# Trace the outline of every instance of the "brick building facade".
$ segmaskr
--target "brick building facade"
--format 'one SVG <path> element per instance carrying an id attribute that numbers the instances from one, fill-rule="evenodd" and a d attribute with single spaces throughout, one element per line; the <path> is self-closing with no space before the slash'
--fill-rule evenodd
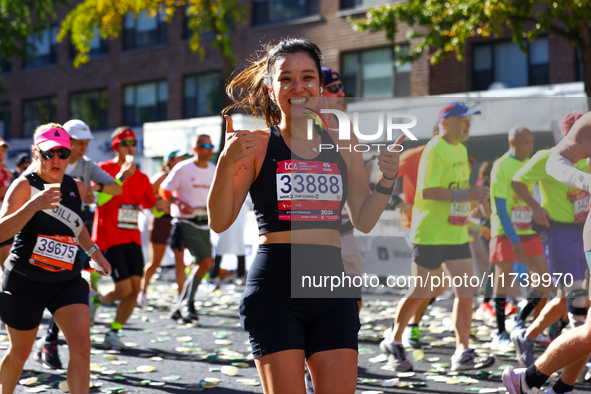
<path id="1" fill-rule="evenodd" d="M 2 73 L 5 92 L 0 94 L 0 134 L 9 139 L 30 137 L 36 124 L 49 119 L 62 123 L 73 117 L 85 117 L 89 110 L 101 112 L 88 117 L 92 130 L 111 130 L 125 122 L 139 127 L 146 121 L 177 119 L 215 114 L 220 110 L 224 84 L 219 74 L 222 63 L 220 51 L 211 49 L 211 39 L 206 37 L 203 41 L 207 55 L 203 61 L 189 49 L 183 12 L 177 12 L 171 24 L 148 21 L 127 21 L 121 37 L 107 43 L 98 43 L 98 55 L 91 56 L 90 62 L 78 68 L 73 67 L 73 56 L 68 37 L 61 45 L 49 44 L 49 64 L 34 65 L 20 58 L 12 59 L 9 70 Z M 383 97 L 400 95 L 423 96 L 475 90 L 475 85 L 487 87 L 491 81 L 501 81 L 507 87 L 570 82 L 581 80 L 577 54 L 573 47 L 552 35 L 543 38 L 523 60 L 509 40 L 472 39 L 466 46 L 464 63 L 451 57 L 432 67 L 426 55 L 413 64 L 401 67 L 393 64 L 396 54 L 383 33 L 355 32 L 346 20 L 346 16 L 362 14 L 365 8 L 354 5 L 354 0 L 306 0 L 292 4 L 281 0 L 242 0 L 251 11 L 247 24 L 236 27 L 232 35 L 234 54 L 240 68 L 263 43 L 274 42 L 283 37 L 305 37 L 316 43 L 324 53 L 326 65 L 340 70 L 345 79 L 347 89 L 358 97 L 377 94 Z M 146 40 L 145 30 L 156 25 L 153 36 L 158 36 L 153 44 L 138 46 L 136 41 Z M 397 43 L 407 44 L 403 27 L 396 37 Z M 519 72 L 513 71 L 504 82 L 508 67 L 524 68 Z M 62 8 L 58 13 L 58 22 L 68 12 Z M 517 67 L 512 65 L 512 57 L 518 57 Z"/>

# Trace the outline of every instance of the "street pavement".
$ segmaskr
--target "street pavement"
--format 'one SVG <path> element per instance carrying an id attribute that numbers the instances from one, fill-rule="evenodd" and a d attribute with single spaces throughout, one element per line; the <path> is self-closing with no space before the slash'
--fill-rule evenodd
<path id="1" fill-rule="evenodd" d="M 150 305 L 145 311 L 137 308 L 122 333 L 129 350 L 118 352 L 101 348 L 102 340 L 114 316 L 114 305 L 100 306 L 95 325 L 90 329 L 93 345 L 91 360 L 91 393 L 186 393 L 203 391 L 222 394 L 263 392 L 250 351 L 247 334 L 240 328 L 238 312 L 239 301 L 244 287 L 225 282 L 219 290 L 207 292 L 200 288 L 197 305 L 200 311 L 199 324 L 184 324 L 171 320 L 169 310 L 176 296 L 170 277 L 167 273 L 157 275 L 148 295 Z M 410 359 L 414 359 L 414 373 L 397 373 L 388 367 L 386 359 L 379 350 L 379 344 L 394 315 L 396 304 L 404 293 L 403 289 L 380 289 L 380 292 L 364 293 L 364 302 L 361 314 L 362 326 L 359 336 L 359 367 L 357 393 L 406 393 L 412 391 L 428 393 L 466 392 L 493 393 L 506 393 L 501 381 L 501 373 L 506 365 L 518 366 L 512 353 L 497 354 L 496 363 L 489 368 L 452 374 L 449 370 L 450 358 L 456 346 L 451 329 L 451 292 L 447 292 L 430 307 L 422 320 L 423 341 L 428 345 L 421 351 L 407 350 Z M 66 371 L 46 369 L 30 356 L 15 393 L 36 392 L 63 393 Z M 493 323 L 474 319 L 473 326 L 473 346 L 480 352 L 489 353 Z M 60 355 L 65 368 L 69 359 L 64 339 L 60 337 Z M 3 329 L 0 333 L 0 353 L 8 347 L 7 332 Z M 591 383 L 577 383 L 576 392 L 591 391 Z M 101 279 L 101 287 L 110 285 L 110 279 Z M 38 335 L 45 332 L 45 318 Z"/>

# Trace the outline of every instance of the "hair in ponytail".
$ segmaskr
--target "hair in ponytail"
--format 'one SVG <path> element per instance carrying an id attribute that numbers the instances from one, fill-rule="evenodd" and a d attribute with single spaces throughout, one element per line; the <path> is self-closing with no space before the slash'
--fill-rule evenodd
<path id="1" fill-rule="evenodd" d="M 263 117 L 268 127 L 281 122 L 281 111 L 278 105 L 269 96 L 268 89 L 272 84 L 275 64 L 277 60 L 283 58 L 288 54 L 303 52 L 308 54 L 315 62 L 322 85 L 322 74 L 321 69 L 323 57 L 319 48 L 307 39 L 295 38 L 289 38 L 281 41 L 276 45 L 266 45 L 263 50 L 256 53 L 247 68 L 236 75 L 226 87 L 227 96 L 235 103 L 223 109 L 223 114 L 234 108 L 241 109 L 256 117 Z"/>

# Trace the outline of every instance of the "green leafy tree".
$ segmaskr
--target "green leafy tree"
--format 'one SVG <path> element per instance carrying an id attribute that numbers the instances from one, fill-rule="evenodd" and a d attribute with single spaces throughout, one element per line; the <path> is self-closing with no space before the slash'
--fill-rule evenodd
<path id="1" fill-rule="evenodd" d="M 470 37 L 502 36 L 506 29 L 511 29 L 513 41 L 526 51 L 525 41 L 532 41 L 542 34 L 552 32 L 580 49 L 583 67 L 585 89 L 588 97 L 591 97 L 591 3 L 586 0 L 419 0 L 410 0 L 399 3 L 371 8 L 367 12 L 365 19 L 348 18 L 355 30 L 385 31 L 387 38 L 393 43 L 400 22 L 411 26 L 407 37 L 415 43 L 405 60 L 414 61 L 424 53 L 429 53 L 431 63 L 435 64 L 453 52 L 458 60 L 462 62 L 464 55 L 464 45 Z"/>
<path id="2" fill-rule="evenodd" d="M 58 37 L 59 41 L 63 40 L 67 34 L 71 32 L 71 40 L 77 52 L 73 65 L 78 66 L 89 61 L 90 44 L 97 28 L 102 39 L 114 39 L 120 35 L 125 15 L 132 12 L 137 16 L 142 12 L 149 16 L 154 16 L 158 13 L 162 13 L 166 16 L 166 20 L 170 23 L 176 11 L 187 12 L 188 25 L 192 32 L 188 42 L 192 51 L 198 53 L 202 60 L 206 54 L 202 42 L 202 38 L 205 33 L 211 33 L 213 40 L 213 47 L 220 50 L 222 55 L 222 66 L 221 73 L 223 81 L 230 76 L 236 63 L 232 50 L 231 33 L 234 26 L 246 22 L 247 9 L 240 5 L 240 0 L 84 0 L 73 9 L 66 17 L 62 23 Z M 229 100 L 224 93 L 223 98 L 224 106 L 229 104 Z M 222 133 L 220 147 L 225 142 L 224 133 Z"/>
<path id="3" fill-rule="evenodd" d="M 245 22 L 246 8 L 240 5 L 240 0 L 84 0 L 73 9 L 66 17 L 62 23 L 57 40 L 62 41 L 68 33 L 71 33 L 71 41 L 77 51 L 74 63 L 76 67 L 89 61 L 90 44 L 97 28 L 102 39 L 114 39 L 120 35 L 125 15 L 132 12 L 137 16 L 142 12 L 149 16 L 154 16 L 158 13 L 163 13 L 169 23 L 177 10 L 186 11 L 189 19 L 188 24 L 192 32 L 189 41 L 189 47 L 203 58 L 206 54 L 202 42 L 202 34 L 211 32 L 213 36 L 213 47 L 221 50 L 224 59 L 231 67 L 236 63 L 232 51 L 230 33 L 234 25 Z"/>
<path id="4" fill-rule="evenodd" d="M 49 26 L 51 22 L 55 17 L 55 7 L 58 5 L 68 5 L 67 0 L 0 0 L 0 59 L 6 61 L 10 61 L 14 56 L 25 57 L 33 55 L 35 48 L 34 42 L 28 40 L 31 34 L 38 30 Z"/>

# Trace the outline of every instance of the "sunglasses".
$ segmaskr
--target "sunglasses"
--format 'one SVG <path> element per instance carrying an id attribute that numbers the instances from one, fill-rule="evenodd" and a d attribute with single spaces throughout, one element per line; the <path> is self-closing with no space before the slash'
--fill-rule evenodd
<path id="1" fill-rule="evenodd" d="M 52 160 L 56 152 L 59 158 L 60 159 L 68 159 L 70 156 L 71 152 L 72 151 L 66 148 L 62 148 L 51 150 L 43 151 L 37 148 L 36 150 L 40 153 L 41 157 L 45 160 Z"/>
<path id="2" fill-rule="evenodd" d="M 214 145 L 208 143 L 204 143 L 202 144 L 198 144 L 197 146 L 198 148 L 213 149 L 214 147 Z"/>
<path id="3" fill-rule="evenodd" d="M 325 89 L 329 92 L 334 94 L 338 93 L 342 88 L 343 90 L 343 85 L 342 83 L 340 84 L 333 85 L 329 86 L 326 86 Z"/>
<path id="4" fill-rule="evenodd" d="M 120 144 L 126 147 L 132 146 L 136 146 L 137 142 L 136 140 L 124 140 L 120 142 Z"/>

